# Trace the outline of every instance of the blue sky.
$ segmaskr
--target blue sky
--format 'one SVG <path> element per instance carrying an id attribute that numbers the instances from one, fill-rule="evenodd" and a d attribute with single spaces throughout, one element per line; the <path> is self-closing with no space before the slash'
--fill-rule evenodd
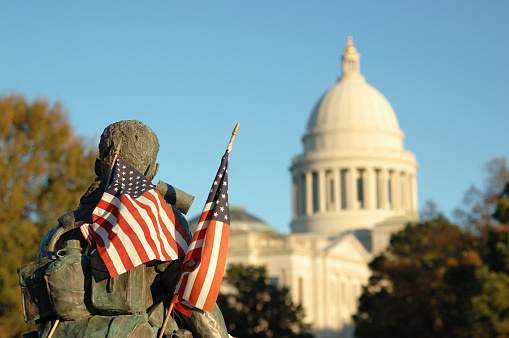
<path id="1" fill-rule="evenodd" d="M 86 136 L 94 145 L 105 126 L 120 119 L 138 119 L 154 129 L 160 140 L 160 171 L 155 181 L 161 179 L 197 197 L 188 216 L 199 214 L 235 124 L 241 124 L 230 158 L 230 204 L 242 206 L 286 234 L 291 220 L 291 178 L 289 168 L 292 157 L 303 152 L 301 140 L 313 105 L 341 74 L 340 57 L 350 34 L 361 56 L 361 72 L 392 104 L 406 138 L 405 148 L 415 153 L 420 166 L 418 172 L 419 206 L 432 199 L 447 215 L 460 205 L 464 193 L 472 185 L 483 186 L 483 166 L 494 157 L 509 157 L 509 119 L 509 1 L 435 1 L 421 2 L 399 1 L 188 1 L 93 1 L 64 3 L 53 1 L 5 1 L 0 3 L 0 91 L 22 93 L 29 99 L 44 97 L 51 101 L 60 100 L 69 112 L 70 120 L 78 135 Z"/>

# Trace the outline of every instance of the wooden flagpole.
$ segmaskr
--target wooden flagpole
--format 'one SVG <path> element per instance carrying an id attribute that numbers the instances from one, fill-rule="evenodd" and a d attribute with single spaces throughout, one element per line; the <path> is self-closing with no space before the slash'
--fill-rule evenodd
<path id="1" fill-rule="evenodd" d="M 109 173 L 108 178 L 105 189 L 106 190 L 111 182 L 112 177 L 113 173 L 113 170 L 116 160 L 118 157 L 120 153 L 121 146 L 122 144 L 123 138 L 121 138 L 119 143 L 116 148 L 115 152 L 115 156 L 110 168 L 110 172 Z"/>
<path id="2" fill-rule="evenodd" d="M 231 138 L 227 147 L 228 151 L 228 153 L 230 153 L 232 148 L 232 144 L 237 133 L 239 128 L 239 123 L 237 123 L 232 133 L 232 134 Z"/>
<path id="3" fill-rule="evenodd" d="M 166 327 L 170 316 L 174 306 L 174 303 L 171 303 L 170 308 L 168 310 L 167 314 L 166 314 L 164 322 L 161 328 L 161 330 L 159 334 L 158 338 L 162 338 Z"/>
<path id="4" fill-rule="evenodd" d="M 170 316 L 174 306 L 174 303 L 172 303 L 167 313 L 163 324 L 160 332 L 158 338 L 162 338 Z M 237 123 L 232 133 L 232 135 L 227 147 L 228 154 L 229 153 L 230 153 L 232 148 L 232 144 L 237 133 L 239 128 L 239 123 Z"/>
<path id="5" fill-rule="evenodd" d="M 48 336 L 48 338 L 51 338 L 55 331 L 58 325 L 60 320 L 58 319 L 60 318 L 57 318 L 54 323 L 50 332 Z"/>

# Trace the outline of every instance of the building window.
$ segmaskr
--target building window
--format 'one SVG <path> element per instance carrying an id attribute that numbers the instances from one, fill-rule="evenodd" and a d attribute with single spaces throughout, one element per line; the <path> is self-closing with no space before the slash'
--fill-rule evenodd
<path id="1" fill-rule="evenodd" d="M 347 209 L 347 204 L 348 206 L 347 199 L 347 174 L 348 174 L 347 170 L 341 170 L 340 174 L 341 190 L 341 209 Z"/>
<path id="2" fill-rule="evenodd" d="M 300 214 L 302 215 L 306 214 L 307 210 L 306 208 L 307 192 L 306 185 L 307 187 L 306 180 L 306 175 L 302 173 L 300 181 L 300 194 L 298 198 L 299 208 Z"/>
<path id="3" fill-rule="evenodd" d="M 329 211 L 335 210 L 335 188 L 334 175 L 333 171 L 330 170 L 326 172 L 326 209 Z"/>
<path id="4" fill-rule="evenodd" d="M 364 170 L 360 168 L 357 172 L 357 201 L 360 209 L 364 209 L 365 207 L 364 185 Z"/>
<path id="5" fill-rule="evenodd" d="M 315 213 L 319 211 L 319 180 L 318 173 L 314 172 L 312 174 L 312 186 L 313 192 L 312 190 L 313 196 L 312 200 L 313 202 L 313 212 Z"/>

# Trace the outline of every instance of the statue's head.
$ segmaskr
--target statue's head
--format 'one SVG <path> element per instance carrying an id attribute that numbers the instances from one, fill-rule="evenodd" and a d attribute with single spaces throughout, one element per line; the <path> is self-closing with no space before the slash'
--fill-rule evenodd
<path id="1" fill-rule="evenodd" d="M 99 157 L 96 162 L 95 171 L 98 176 L 103 175 L 109 171 L 115 156 L 115 152 L 119 143 L 121 142 L 120 151 L 120 156 L 150 180 L 154 178 L 157 173 L 159 165 L 156 162 L 159 146 L 158 139 L 153 130 L 141 122 L 136 120 L 124 120 L 112 124 L 105 128 L 101 136 L 99 144 Z"/>

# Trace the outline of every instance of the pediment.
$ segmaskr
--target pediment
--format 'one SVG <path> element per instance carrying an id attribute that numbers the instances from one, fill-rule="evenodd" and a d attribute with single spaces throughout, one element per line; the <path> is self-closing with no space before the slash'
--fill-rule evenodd
<path id="1" fill-rule="evenodd" d="M 345 260 L 357 262 L 367 264 L 372 260 L 371 254 L 367 251 L 358 239 L 352 234 L 345 234 L 347 235 L 342 235 L 332 241 L 330 245 L 324 249 L 324 254 L 328 257 Z"/>

